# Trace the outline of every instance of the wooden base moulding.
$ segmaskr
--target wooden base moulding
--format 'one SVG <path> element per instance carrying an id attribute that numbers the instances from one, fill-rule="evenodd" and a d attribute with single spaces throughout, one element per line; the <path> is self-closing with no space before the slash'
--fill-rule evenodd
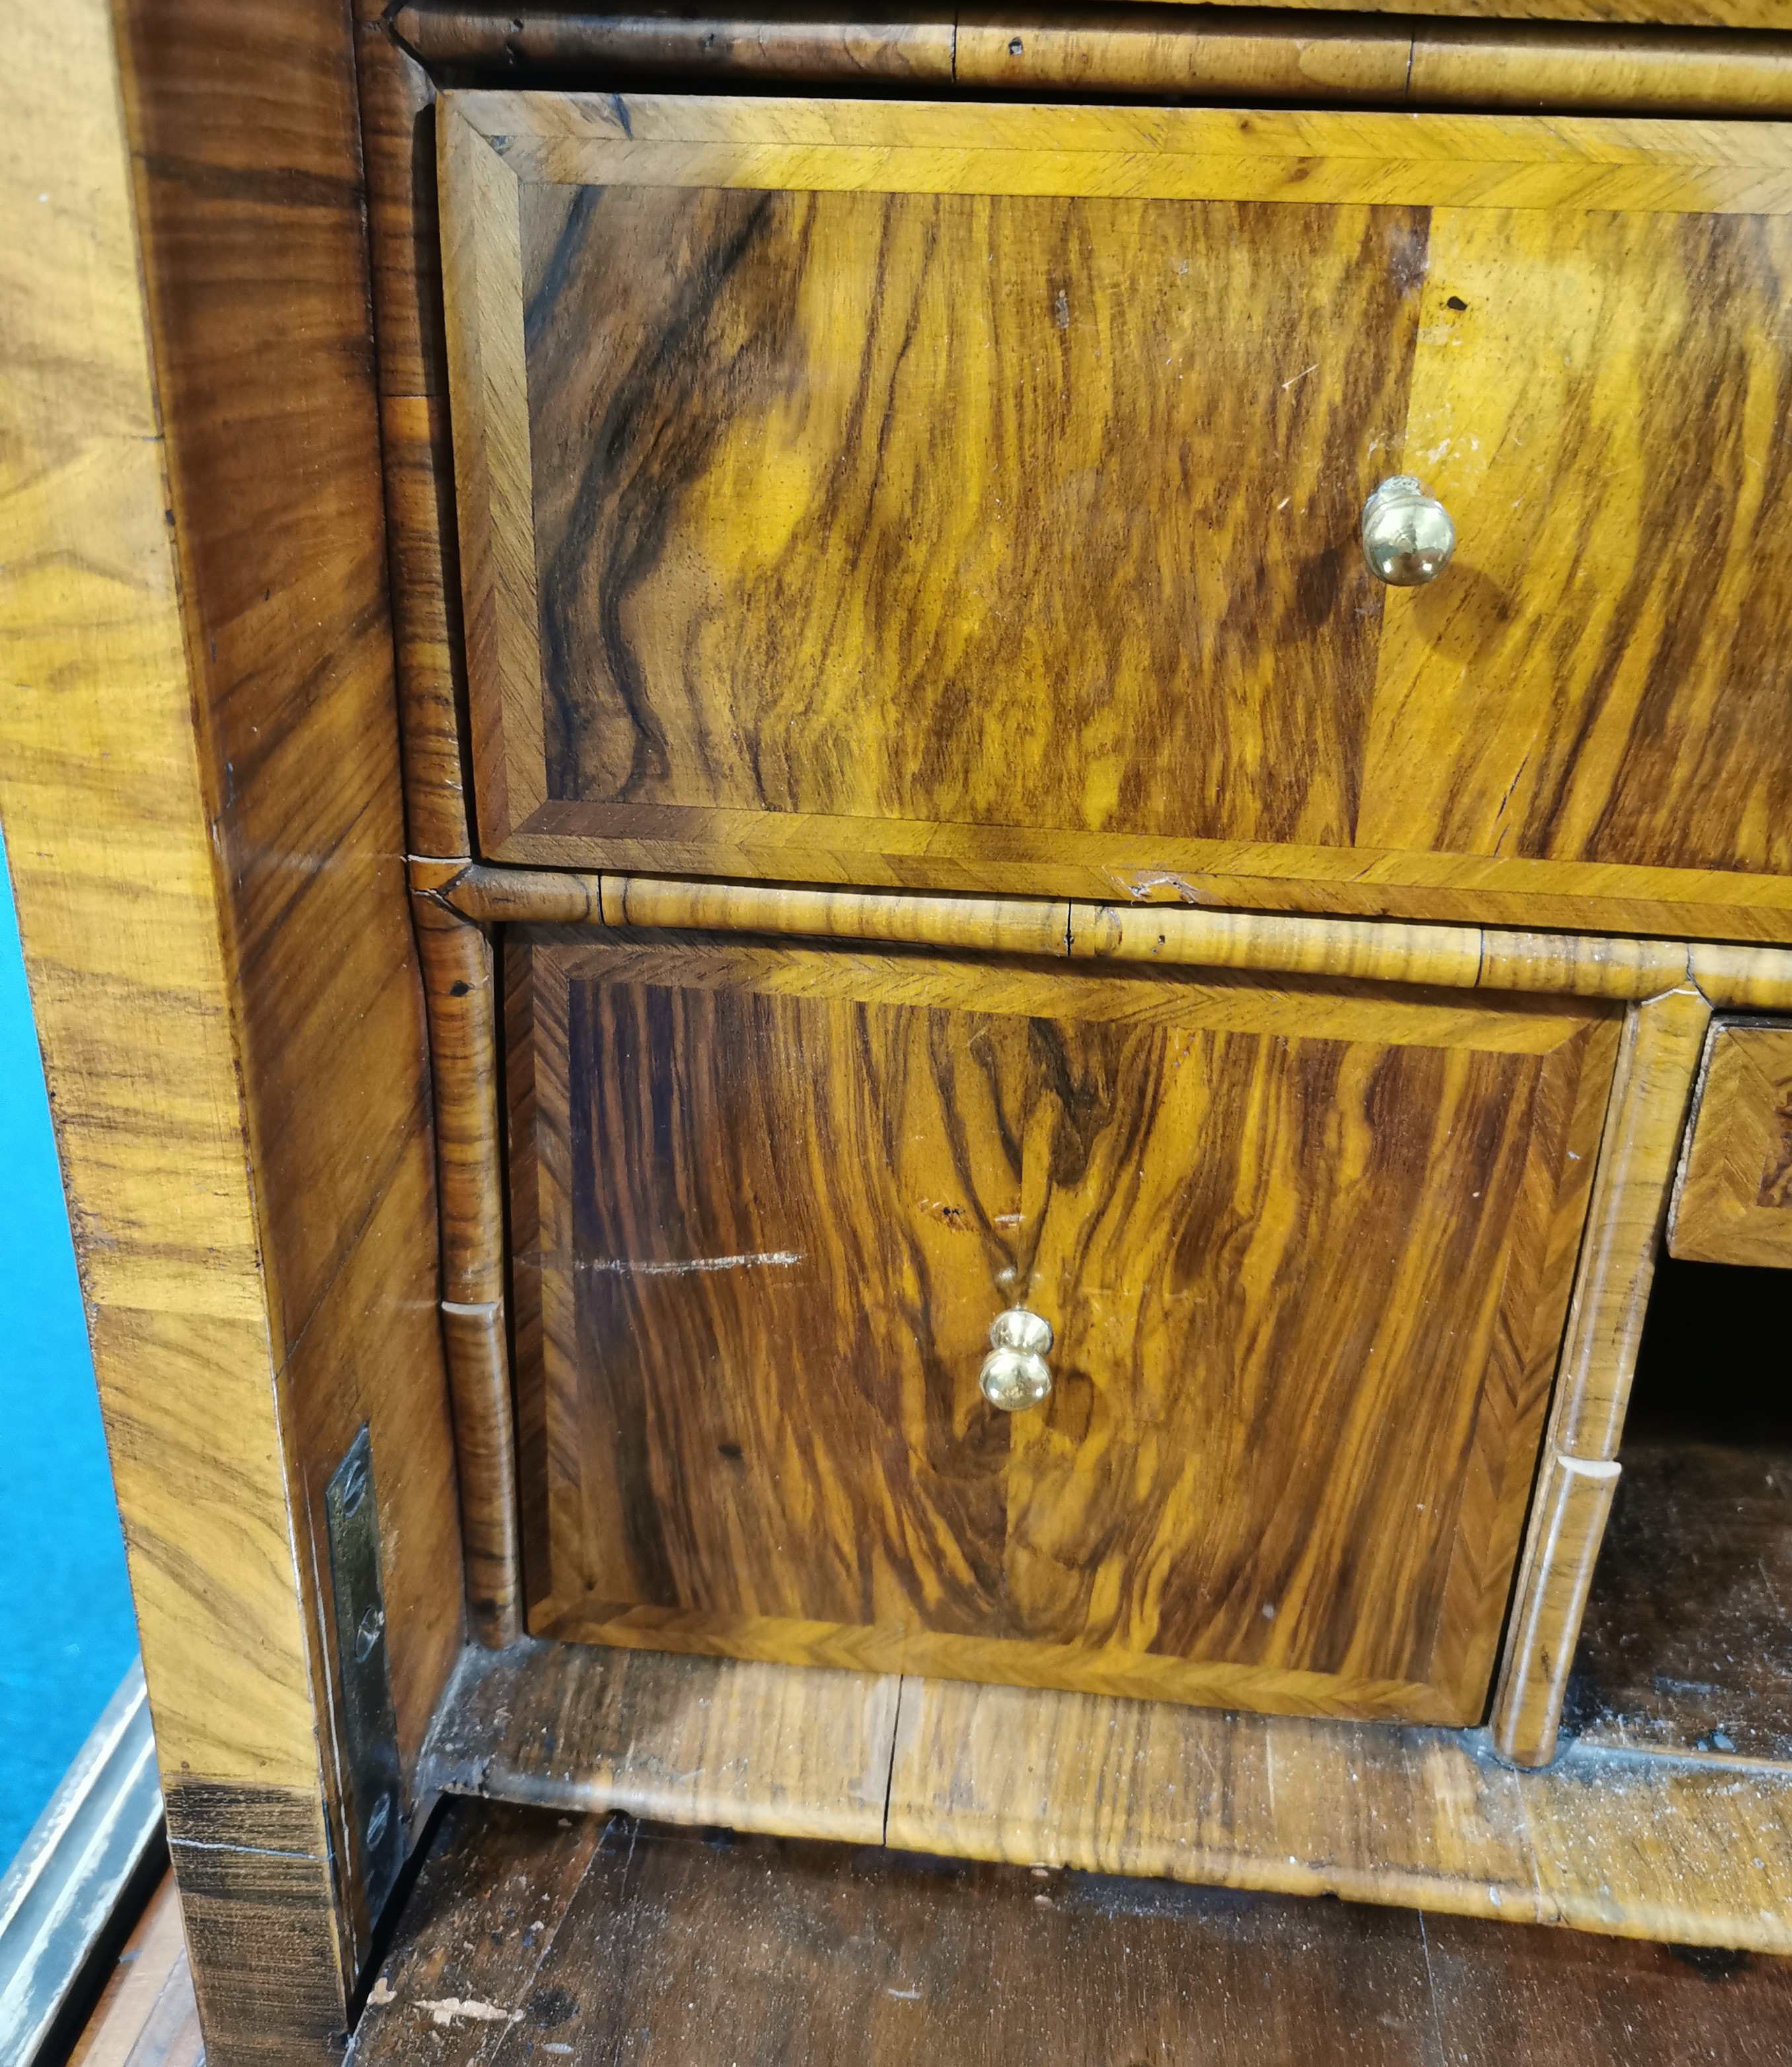
<path id="1" fill-rule="evenodd" d="M 570 1812 L 614 1808 L 667 1821 L 818 1836 L 954 1856 L 1063 1866 L 1574 1927 L 1614 1935 L 1792 1954 L 1792 1773 L 1743 1762 L 1573 1748 L 1546 1772 L 1518 1773 L 1498 1760 L 1484 1732 L 1224 1713 L 1101 1696 L 529 1643 L 503 1653 L 469 1653 L 442 1709 L 424 1770 L 436 1787 Z"/>

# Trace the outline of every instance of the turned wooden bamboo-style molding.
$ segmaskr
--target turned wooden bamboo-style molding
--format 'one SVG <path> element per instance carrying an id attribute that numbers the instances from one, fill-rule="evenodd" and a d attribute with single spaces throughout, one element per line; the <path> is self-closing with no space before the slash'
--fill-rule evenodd
<path id="1" fill-rule="evenodd" d="M 1587 22 L 1421 21 L 1364 13 L 1157 5 L 928 11 L 900 23 L 825 6 L 772 10 L 743 18 L 716 13 L 473 7 L 443 0 L 410 0 L 391 17 L 395 35 L 423 62 L 547 79 L 598 71 L 622 81 L 662 77 L 1007 91 L 1201 95 L 1218 98 L 1389 106 L 1757 116 L 1792 109 L 1792 36 L 1692 30 L 1666 35 Z"/>
<path id="2" fill-rule="evenodd" d="M 1567 1679 L 1618 1472 L 1616 1461 L 1695 1074 L 1711 1014 L 1709 1001 L 1690 984 L 1629 1009 L 1612 1089 L 1545 1447 L 1545 1464 L 1532 1509 L 1494 1715 L 1494 1740 L 1502 1756 L 1522 1766 L 1542 1766 L 1553 1758 Z"/>
<path id="3" fill-rule="evenodd" d="M 469 1618 L 480 1642 L 500 1648 L 523 1633 L 516 1452 L 505 1305 L 504 1212 L 493 955 L 482 930 L 423 889 L 413 895 L 413 914 L 423 970 L 433 1060 L 442 1271 L 441 1316 L 452 1404 Z"/>
<path id="4" fill-rule="evenodd" d="M 1792 1009 L 1792 951 L 1481 927 L 1342 919 L 1141 904 L 1126 908 L 1070 900 L 896 894 L 412 860 L 413 886 L 433 891 L 468 920 L 481 924 L 581 924 L 755 932 L 1112 961 L 1265 971 L 1297 976 L 1641 1001 L 1693 984 L 1711 1005 Z"/>

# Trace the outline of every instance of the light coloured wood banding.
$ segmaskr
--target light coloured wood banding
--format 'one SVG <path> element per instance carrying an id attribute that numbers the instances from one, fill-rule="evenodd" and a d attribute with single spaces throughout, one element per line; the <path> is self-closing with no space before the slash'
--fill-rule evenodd
<path id="1" fill-rule="evenodd" d="M 602 919 L 610 925 L 752 932 L 986 949 L 991 952 L 1062 956 L 1066 950 L 1069 908 L 1060 901 L 918 896 L 902 896 L 764 885 L 683 883 L 659 878 L 602 877 Z"/>
<path id="2" fill-rule="evenodd" d="M 452 418 L 468 672 L 472 678 L 501 684 L 505 718 L 521 728 L 522 753 L 507 757 L 497 725 L 497 705 L 485 698 L 473 710 L 469 737 L 480 842 L 489 849 L 501 844 L 514 818 L 525 818 L 545 801 L 545 790 L 537 773 L 541 686 L 524 351 L 517 185 L 514 174 L 464 120 L 438 106 L 437 144 L 441 181 L 459 192 L 461 204 L 443 220 L 445 345 L 459 397 Z"/>
<path id="3" fill-rule="evenodd" d="M 413 859 L 412 883 L 440 891 L 457 912 L 480 923 L 603 923 L 615 926 L 738 932 L 952 947 L 988 952 L 1273 972 L 1338 978 L 1628 1000 L 1649 997 L 1685 984 L 1688 950 L 1677 942 L 1198 909 L 1162 905 L 1117 906 L 1040 899 L 934 896 L 446 863 L 428 872 Z M 1756 950 L 1723 950 L 1740 983 Z"/>
<path id="4" fill-rule="evenodd" d="M 1626 999 L 1650 997 L 1685 981 L 1687 951 L 1675 943 L 1488 931 L 1478 928 L 1153 907 L 1094 907 L 1072 903 L 1070 946 L 1072 956 L 1271 970 L 1327 977 Z"/>
<path id="5" fill-rule="evenodd" d="M 1617 1463 L 1587 1461 L 1551 1452 L 1547 1457 L 1532 1509 L 1537 1548 L 1535 1565 L 1521 1593 L 1510 1639 L 1510 1662 L 1502 1685 L 1494 1722 L 1494 1740 L 1501 1755 L 1519 1766 L 1542 1767 L 1554 1756 L 1568 1675 L 1591 1581 L 1592 1571 L 1621 1471 Z"/>
<path id="6" fill-rule="evenodd" d="M 1700 943 L 1689 948 L 1689 965 L 1693 980 L 1713 1007 L 1792 1011 L 1792 950 Z"/>

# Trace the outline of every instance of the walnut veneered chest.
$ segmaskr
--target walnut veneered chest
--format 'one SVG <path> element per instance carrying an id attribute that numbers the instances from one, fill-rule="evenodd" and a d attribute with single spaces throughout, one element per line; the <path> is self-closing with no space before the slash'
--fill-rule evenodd
<path id="1" fill-rule="evenodd" d="M 1778 0 L 1437 0 L 1405 6 L 722 17 L 468 6 L 70 0 L 0 84 L 8 381 L 0 384 L 0 800 L 80 1259 L 209 2059 L 336 2060 L 406 1860 L 442 1793 L 1393 1903 L 1792 1952 L 1791 1444 L 1772 1361 L 1792 1319 L 1792 21 Z"/>

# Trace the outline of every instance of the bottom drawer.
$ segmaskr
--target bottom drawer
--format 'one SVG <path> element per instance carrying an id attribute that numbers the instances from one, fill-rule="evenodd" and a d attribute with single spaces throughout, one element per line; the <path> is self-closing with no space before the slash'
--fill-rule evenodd
<path id="1" fill-rule="evenodd" d="M 1482 1715 L 1528 1498 L 1616 1041 L 1610 1009 L 1157 972 L 1087 975 L 1052 964 L 578 930 L 513 932 L 505 964 L 521 1464 L 531 1630 L 560 1639 L 1085 1689 L 1270 1710 L 1471 1723 Z M 993 1319 L 1021 1306 L 1050 1323 L 1052 1391 L 1030 1411 L 998 1411 L 978 1386 Z"/>

